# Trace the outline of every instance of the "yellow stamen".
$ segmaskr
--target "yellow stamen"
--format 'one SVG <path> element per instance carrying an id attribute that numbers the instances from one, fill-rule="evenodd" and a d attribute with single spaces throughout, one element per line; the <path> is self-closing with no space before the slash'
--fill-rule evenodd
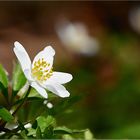
<path id="1" fill-rule="evenodd" d="M 50 78 L 53 74 L 53 68 L 50 69 L 50 67 L 49 69 L 50 63 L 48 63 L 48 62 L 44 60 L 44 58 L 40 59 L 36 61 L 35 62 L 32 69 L 32 76 L 37 80 L 41 82 L 45 81 Z"/>

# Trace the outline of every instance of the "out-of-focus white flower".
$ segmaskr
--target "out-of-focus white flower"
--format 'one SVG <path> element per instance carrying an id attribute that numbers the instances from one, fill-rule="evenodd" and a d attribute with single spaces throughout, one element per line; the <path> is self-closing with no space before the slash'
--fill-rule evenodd
<path id="1" fill-rule="evenodd" d="M 130 23 L 132 27 L 136 32 L 140 33 L 140 7 L 136 7 L 130 10 L 129 19 Z"/>
<path id="2" fill-rule="evenodd" d="M 16 41 L 14 44 L 15 45 L 14 50 L 14 52 L 18 59 L 25 76 L 27 79 L 30 85 L 37 90 L 39 94 L 45 98 L 48 98 L 48 95 L 45 89 L 46 89 L 61 97 L 68 97 L 70 94 L 62 84 L 64 84 L 72 80 L 72 75 L 68 73 L 58 72 L 53 71 L 53 63 L 55 52 L 55 50 L 50 46 L 44 48 L 44 50 L 43 50 L 36 55 L 33 61 L 33 63 L 31 63 L 31 61 L 25 49 L 20 43 Z"/>
<path id="3" fill-rule="evenodd" d="M 49 102 L 48 104 L 47 102 L 47 107 L 51 109 L 53 106 L 53 104 Z"/>
<path id="4" fill-rule="evenodd" d="M 32 127 L 32 124 L 30 123 L 28 123 L 23 126 L 27 129 Z"/>
<path id="5" fill-rule="evenodd" d="M 44 100 L 43 104 L 47 106 L 47 107 L 51 109 L 53 106 L 54 105 L 46 100 Z"/>
<path id="6" fill-rule="evenodd" d="M 12 109 L 11 108 L 10 113 L 13 114 L 14 110 Z"/>
<path id="7" fill-rule="evenodd" d="M 48 101 L 46 100 L 44 100 L 43 104 L 46 105 Z"/>
<path id="8" fill-rule="evenodd" d="M 10 129 L 11 130 L 15 129 L 19 126 L 18 125 L 17 123 L 7 123 L 5 127 L 6 128 Z M 32 124 L 30 123 L 28 123 L 23 126 L 27 129 L 32 127 Z"/>
<path id="9" fill-rule="evenodd" d="M 84 55 L 95 55 L 99 50 L 99 44 L 97 40 L 89 35 L 88 32 L 87 28 L 82 24 L 81 23 L 77 23 L 73 24 L 69 22 L 65 21 L 66 22 L 62 22 L 62 23 L 57 25 L 56 27 L 56 31 L 59 37 L 62 42 L 68 49 L 77 53 L 80 53 Z"/>

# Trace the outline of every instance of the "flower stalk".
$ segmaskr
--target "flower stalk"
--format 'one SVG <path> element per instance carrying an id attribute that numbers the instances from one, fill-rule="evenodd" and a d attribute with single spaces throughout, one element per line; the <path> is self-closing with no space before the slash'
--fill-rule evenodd
<path id="1" fill-rule="evenodd" d="M 13 113 L 12 115 L 15 116 L 15 115 L 22 106 L 26 100 L 31 90 L 31 86 L 29 86 L 29 88 L 24 98 L 21 103 L 16 109 Z"/>

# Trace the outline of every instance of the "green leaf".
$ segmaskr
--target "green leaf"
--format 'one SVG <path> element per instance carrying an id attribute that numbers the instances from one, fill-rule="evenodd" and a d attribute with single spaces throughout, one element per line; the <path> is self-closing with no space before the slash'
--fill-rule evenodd
<path id="1" fill-rule="evenodd" d="M 9 122 L 13 121 L 14 118 L 8 110 L 3 107 L 0 107 L 0 117 L 5 121 Z"/>
<path id="2" fill-rule="evenodd" d="M 53 126 L 55 124 L 55 120 L 52 116 L 48 116 L 47 118 L 43 116 L 39 116 L 37 119 L 37 123 L 41 130 L 41 132 L 44 132 L 45 128 L 50 126 L 51 124 Z"/>
<path id="3" fill-rule="evenodd" d="M 32 128 L 30 128 L 29 127 L 27 136 L 35 136 L 36 134 L 36 129 Z"/>
<path id="4" fill-rule="evenodd" d="M 0 82 L 0 90 L 8 102 L 8 88 L 5 88 L 3 84 Z"/>
<path id="5" fill-rule="evenodd" d="M 46 127 L 44 131 L 43 136 L 44 139 L 48 139 L 53 138 L 53 127 L 51 126 L 47 127 Z"/>
<path id="6" fill-rule="evenodd" d="M 87 131 L 85 131 L 84 135 L 86 140 L 93 140 L 94 139 L 94 135 L 92 133 L 88 128 Z"/>
<path id="7" fill-rule="evenodd" d="M 2 93 L 6 98 L 6 100 L 8 100 L 7 95 L 8 97 L 8 89 L 7 91 L 8 83 L 8 78 L 6 72 L 6 71 L 0 63 L 0 89 Z"/>
<path id="8" fill-rule="evenodd" d="M 60 127 L 58 127 L 54 128 L 54 133 L 57 134 L 71 134 L 82 133 L 86 131 L 87 130 L 73 130 L 68 128 L 64 126 Z"/>
<path id="9" fill-rule="evenodd" d="M 6 72 L 6 71 L 0 63 L 0 81 L 6 89 L 8 86 L 8 78 Z"/>
<path id="10" fill-rule="evenodd" d="M 58 127 L 54 128 L 54 133 L 57 134 L 72 134 L 72 130 L 64 126 L 62 127 Z"/>
<path id="11" fill-rule="evenodd" d="M 72 133 L 74 134 L 78 133 L 76 134 L 80 133 L 83 133 L 87 131 L 88 130 L 82 129 L 84 130 L 72 130 Z"/>
<path id="12" fill-rule="evenodd" d="M 20 129 L 25 131 L 27 133 L 28 132 L 24 126 L 24 124 L 20 121 L 18 119 L 18 122 Z"/>
<path id="13" fill-rule="evenodd" d="M 75 138 L 74 138 L 70 135 L 68 134 L 66 134 L 62 136 L 62 139 L 65 140 L 75 140 Z M 79 138 L 78 137 L 78 139 L 79 139 Z"/>
<path id="14" fill-rule="evenodd" d="M 35 129 L 37 128 L 37 121 L 35 120 L 32 125 L 32 128 Z"/>
<path id="15" fill-rule="evenodd" d="M 41 139 L 42 137 L 41 131 L 40 127 L 37 127 L 36 133 L 36 137 L 37 139 Z"/>
<path id="16" fill-rule="evenodd" d="M 20 134 L 23 139 L 28 139 L 27 135 L 26 130 L 23 130 L 23 132 L 22 130 Z"/>
<path id="17" fill-rule="evenodd" d="M 13 89 L 14 91 L 18 91 L 20 89 L 25 85 L 26 81 L 26 79 L 22 70 L 19 64 L 20 63 L 15 63 L 14 66 L 13 74 L 12 83 Z"/>

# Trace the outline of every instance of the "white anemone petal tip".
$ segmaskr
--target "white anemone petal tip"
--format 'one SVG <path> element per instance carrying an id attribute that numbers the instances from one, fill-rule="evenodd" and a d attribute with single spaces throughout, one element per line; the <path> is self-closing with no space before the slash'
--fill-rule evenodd
<path id="1" fill-rule="evenodd" d="M 15 40 L 14 45 L 17 46 L 21 45 L 17 40 L 16 42 Z"/>
<path id="2" fill-rule="evenodd" d="M 48 52 L 50 55 L 54 56 L 55 55 L 55 51 L 52 46 L 48 46 L 44 48 L 44 51 Z"/>
<path id="3" fill-rule="evenodd" d="M 70 96 L 70 93 L 68 91 L 64 94 L 60 94 L 59 96 L 63 98 L 66 98 Z"/>

